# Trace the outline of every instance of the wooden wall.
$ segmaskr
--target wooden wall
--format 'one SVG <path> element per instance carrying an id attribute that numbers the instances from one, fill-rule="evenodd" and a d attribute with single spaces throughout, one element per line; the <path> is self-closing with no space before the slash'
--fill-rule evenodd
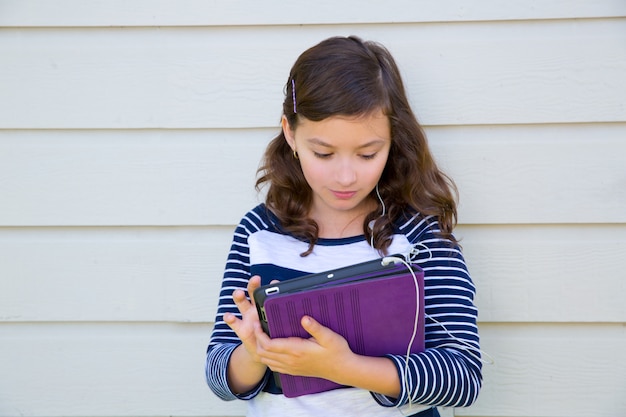
<path id="1" fill-rule="evenodd" d="M 622 0 L 519 1 L 397 0 L 367 4 L 357 0 L 304 2 L 131 0 L 83 1 L 0 0 L 0 416 L 242 416 L 246 404 L 220 402 L 204 384 L 203 361 L 217 302 L 217 292 L 234 225 L 258 200 L 253 185 L 261 151 L 277 130 L 284 84 L 290 67 L 300 52 L 328 36 L 353 34 L 382 42 L 392 51 L 401 67 L 414 108 L 425 127 L 437 158 L 458 183 L 461 194 L 459 235 L 477 288 L 482 345 L 496 362 L 486 366 L 484 387 L 477 404 L 467 409 L 443 410 L 446 415 L 495 417 L 626 416 L 626 83 L 626 3 Z"/>

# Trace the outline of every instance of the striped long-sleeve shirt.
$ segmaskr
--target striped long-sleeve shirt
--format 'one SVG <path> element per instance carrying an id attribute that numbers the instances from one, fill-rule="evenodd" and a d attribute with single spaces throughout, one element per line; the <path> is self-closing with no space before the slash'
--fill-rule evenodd
<path id="1" fill-rule="evenodd" d="M 393 408 L 411 403 L 412 412 L 420 411 L 420 406 L 469 406 L 476 400 L 482 381 L 478 331 L 476 322 L 477 310 L 473 302 L 475 290 L 460 249 L 456 244 L 440 236 L 436 218 L 422 216 L 417 213 L 408 213 L 405 219 L 396 223 L 393 240 L 388 252 L 408 255 L 424 270 L 425 340 L 425 351 L 410 355 L 408 362 L 405 355 L 385 355 L 395 364 L 402 387 L 398 398 L 392 398 L 358 389 L 342 389 L 294 398 L 285 398 L 274 384 L 269 371 L 255 389 L 242 395 L 233 394 L 227 382 L 227 365 L 233 350 L 241 343 L 237 336 L 222 320 L 226 311 L 240 315 L 231 296 L 235 289 L 246 289 L 249 278 L 254 275 L 261 275 L 263 285 L 275 279 L 283 280 L 306 274 L 320 272 L 374 259 L 381 255 L 367 243 L 364 236 L 335 239 L 319 239 L 312 254 L 305 257 L 299 256 L 309 248 L 307 244 L 281 231 L 277 218 L 262 204 L 246 214 L 235 231 L 223 278 L 217 314 L 206 357 L 206 377 L 208 385 L 219 398 L 226 400 L 240 399 L 249 400 L 249 415 L 257 416 L 360 415 L 385 416 L 397 415 Z"/>

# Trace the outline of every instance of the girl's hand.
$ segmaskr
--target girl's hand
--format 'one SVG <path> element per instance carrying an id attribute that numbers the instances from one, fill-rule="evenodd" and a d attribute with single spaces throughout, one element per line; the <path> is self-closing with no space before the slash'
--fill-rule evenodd
<path id="1" fill-rule="evenodd" d="M 242 342 L 252 361 L 257 362 L 261 362 L 256 350 L 257 345 L 256 338 L 256 328 L 261 329 L 258 313 L 255 306 L 253 296 L 254 290 L 260 286 L 261 278 L 257 275 L 250 279 L 247 288 L 250 300 L 247 299 L 244 290 L 235 290 L 233 293 L 233 299 L 238 309 L 242 316 L 240 320 L 234 314 L 228 313 L 224 314 L 224 320 L 229 327 L 235 332 Z"/>
<path id="2" fill-rule="evenodd" d="M 256 352 L 262 362 L 275 372 L 293 375 L 318 377 L 339 382 L 342 378 L 343 365 L 347 364 L 354 360 L 356 356 L 351 350 L 345 338 L 308 316 L 304 316 L 301 320 L 302 327 L 310 334 L 312 338 L 305 339 L 297 337 L 270 339 L 259 327 L 256 331 L 256 339 L 257 343 Z"/>

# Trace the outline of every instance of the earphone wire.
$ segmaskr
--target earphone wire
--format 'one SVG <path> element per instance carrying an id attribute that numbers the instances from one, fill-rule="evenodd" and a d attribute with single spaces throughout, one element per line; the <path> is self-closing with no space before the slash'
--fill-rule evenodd
<path id="1" fill-rule="evenodd" d="M 412 267 L 407 261 L 403 259 L 402 261 L 411 273 L 414 283 L 415 289 L 416 303 L 414 323 L 412 334 L 410 340 L 408 344 L 405 359 L 404 374 L 404 378 L 405 391 L 407 392 L 409 407 L 410 411 L 413 403 L 409 391 L 409 384 L 408 369 L 411 351 L 411 349 L 417 335 L 419 322 L 420 301 L 419 292 L 419 284 L 415 273 Z"/>
<path id="2" fill-rule="evenodd" d="M 375 189 L 376 194 L 381 204 L 382 208 L 382 213 L 380 217 L 384 217 L 386 214 L 386 206 L 381 196 L 379 189 L 379 185 L 377 182 Z M 370 245 L 372 247 L 374 247 L 374 226 L 376 222 L 376 220 L 372 220 L 369 225 L 371 234 Z"/>
<path id="3" fill-rule="evenodd" d="M 382 206 L 382 212 L 381 217 L 384 217 L 386 213 L 386 207 L 384 202 L 380 194 L 379 187 L 379 186 L 380 185 L 376 184 L 375 190 L 378 198 Z"/>
<path id="4" fill-rule="evenodd" d="M 416 246 L 422 246 L 428 251 L 429 256 L 424 262 L 432 259 L 432 253 L 430 249 L 422 243 L 418 243 L 412 246 L 408 254 L 403 257 L 397 257 L 393 256 L 384 258 L 389 261 L 400 262 L 406 266 L 412 276 L 415 288 L 416 304 L 414 324 L 412 334 L 409 342 L 404 360 L 403 384 L 407 395 L 408 409 L 412 410 L 413 400 L 409 390 L 409 373 L 408 368 L 410 359 L 411 349 L 417 335 L 419 322 L 420 299 L 419 294 L 419 284 L 415 273 L 411 264 L 419 262 L 415 259 L 420 251 Z M 477 347 L 465 341 L 460 339 L 449 331 L 445 325 L 430 315 L 425 313 L 426 317 L 441 327 L 456 343 L 452 342 L 439 345 L 439 347 L 449 347 L 463 350 L 476 360 L 484 364 L 493 365 L 496 361 L 491 355 Z"/>
<path id="5" fill-rule="evenodd" d="M 422 242 L 418 242 L 411 246 L 406 255 L 401 257 L 395 256 L 385 257 L 386 262 L 400 262 L 405 265 L 411 274 L 414 282 L 416 300 L 416 304 L 414 324 L 412 334 L 408 344 L 404 361 L 403 383 L 407 396 L 409 411 L 414 403 L 409 389 L 409 373 L 408 368 L 410 359 L 411 349 L 417 335 L 419 323 L 420 300 L 419 293 L 419 285 L 417 277 L 411 265 L 429 261 L 433 258 L 433 254 L 430 248 Z M 441 327 L 456 343 L 445 343 L 438 346 L 443 347 L 450 347 L 466 351 L 472 357 L 481 363 L 491 365 L 495 363 L 494 358 L 486 352 L 475 346 L 465 341 L 460 339 L 449 331 L 445 325 L 437 320 L 425 312 L 424 316 Z M 386 216 L 386 207 L 379 190 L 379 185 L 376 184 L 375 190 L 382 207 L 382 215 L 378 218 Z M 423 260 L 418 261 L 417 258 L 421 251 L 418 247 L 423 247 L 428 253 L 428 258 Z M 371 234 L 371 247 L 374 247 L 374 227 L 376 220 L 372 220 L 369 225 Z M 486 361 L 483 357 L 487 357 Z"/>
<path id="6" fill-rule="evenodd" d="M 408 397 L 409 409 L 410 410 L 413 404 L 409 390 L 409 379 L 408 366 L 410 359 L 411 349 L 416 339 L 419 325 L 420 298 L 419 293 L 419 285 L 417 277 L 410 263 L 405 258 L 392 256 L 383 258 L 389 262 L 400 262 L 406 266 L 413 279 L 415 291 L 415 302 L 416 300 L 414 322 L 412 334 L 407 346 L 406 354 L 404 360 L 403 384 Z"/>
<path id="7" fill-rule="evenodd" d="M 459 343 L 447 343 L 439 346 L 455 347 L 466 351 L 474 358 L 484 364 L 492 365 L 496 362 L 491 355 L 484 351 L 457 337 L 450 332 L 445 325 L 437 320 L 429 314 L 425 314 L 425 317 L 437 324 L 454 340 Z M 432 259 L 433 255 L 430 249 L 425 244 L 418 242 L 412 246 L 407 257 L 411 263 L 418 263 L 417 259 L 414 260 L 420 253 L 419 245 L 428 251 L 429 257 L 426 259 L 418 262 L 425 262 Z M 487 360 L 482 359 L 483 355 Z"/>
<path id="8" fill-rule="evenodd" d="M 465 341 L 460 339 L 450 332 L 445 325 L 430 315 L 425 313 L 425 317 L 437 324 L 443 329 L 445 333 L 458 343 L 446 343 L 439 346 L 454 347 L 466 351 L 474 358 L 484 364 L 488 365 L 492 365 L 495 363 L 495 359 L 490 355 L 488 353 Z M 411 247 L 406 257 L 410 263 L 415 263 L 426 262 L 432 259 L 433 255 L 429 247 L 419 241 Z M 427 250 L 429 255 L 427 259 L 418 261 L 416 258 L 420 252 L 419 245 Z M 488 359 L 483 359 L 483 356 Z"/>

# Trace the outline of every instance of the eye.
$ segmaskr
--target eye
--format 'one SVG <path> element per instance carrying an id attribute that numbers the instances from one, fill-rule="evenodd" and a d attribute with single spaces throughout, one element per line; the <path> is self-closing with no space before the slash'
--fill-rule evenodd
<path id="1" fill-rule="evenodd" d="M 313 152 L 315 157 L 316 157 L 320 159 L 327 159 L 333 154 L 329 153 L 325 153 Z"/>
<path id="2" fill-rule="evenodd" d="M 378 153 L 373 153 L 371 154 L 365 154 L 361 155 L 361 158 L 365 160 L 370 160 L 375 158 L 377 154 Z"/>

